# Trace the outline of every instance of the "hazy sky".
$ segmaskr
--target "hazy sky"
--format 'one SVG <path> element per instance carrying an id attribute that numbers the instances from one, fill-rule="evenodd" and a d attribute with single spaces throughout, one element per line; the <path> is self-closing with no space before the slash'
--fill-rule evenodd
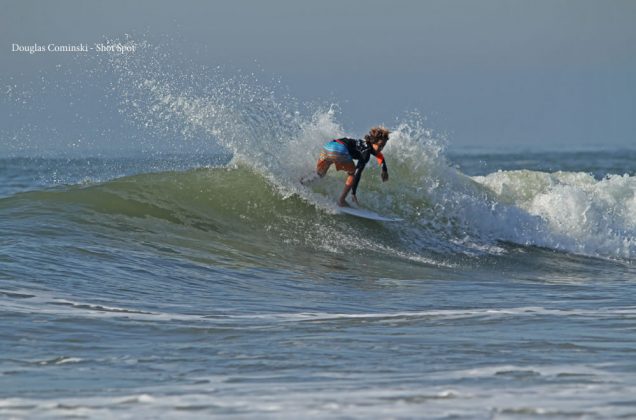
<path id="1" fill-rule="evenodd" d="M 34 55 L 11 53 L 11 44 L 96 42 L 129 32 L 152 41 L 167 36 L 196 62 L 260 71 L 282 80 L 292 95 L 301 100 L 334 100 L 341 105 L 340 121 L 357 135 L 378 121 L 391 125 L 406 111 L 418 110 L 427 117 L 431 127 L 448 133 L 452 150 L 467 147 L 527 147 L 581 148 L 591 146 L 636 147 L 636 1 L 535 1 L 456 0 L 434 1 L 309 1 L 287 0 L 265 1 L 47 1 L 1 0 L 0 31 L 0 68 L 3 76 L 36 77 L 37 70 L 68 58 L 55 54 Z"/>

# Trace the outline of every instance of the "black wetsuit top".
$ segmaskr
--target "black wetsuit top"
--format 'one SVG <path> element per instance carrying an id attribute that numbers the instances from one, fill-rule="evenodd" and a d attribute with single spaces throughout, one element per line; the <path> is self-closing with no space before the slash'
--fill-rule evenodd
<path id="1" fill-rule="evenodd" d="M 347 138 L 341 138 L 336 140 L 347 147 L 348 151 L 352 158 L 358 160 L 355 173 L 354 174 L 354 182 L 352 186 L 352 194 L 356 195 L 357 188 L 361 177 L 362 172 L 364 169 L 371 156 L 374 155 L 382 165 L 382 170 L 387 171 L 386 163 L 381 152 L 377 152 L 373 149 L 372 145 L 363 140 Z"/>

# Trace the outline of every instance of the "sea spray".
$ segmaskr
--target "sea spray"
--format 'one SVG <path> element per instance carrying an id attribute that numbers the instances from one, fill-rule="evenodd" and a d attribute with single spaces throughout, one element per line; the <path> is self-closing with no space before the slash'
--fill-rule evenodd
<path id="1" fill-rule="evenodd" d="M 417 254 L 432 250 L 479 255 L 484 252 L 501 253 L 501 241 L 611 258 L 633 258 L 633 223 L 628 210 L 633 200 L 634 187 L 630 180 L 614 181 L 612 185 L 622 183 L 625 190 L 618 195 L 627 198 L 624 210 L 596 195 L 603 189 L 600 185 L 597 192 L 577 190 L 565 185 L 550 188 L 551 194 L 531 192 L 546 175 L 528 176 L 528 186 L 520 197 L 490 188 L 501 173 L 471 178 L 454 167 L 445 154 L 446 142 L 427 128 L 421 116 L 411 113 L 397 122 L 385 151 L 392 180 L 386 184 L 380 183 L 377 168 L 369 164 L 361 185 L 359 199 L 367 207 L 381 213 L 396 215 L 407 220 L 403 225 L 384 228 L 399 233 L 406 251 Z M 112 65 L 116 72 L 125 74 L 119 90 L 124 93 L 122 104 L 134 121 L 155 130 L 180 133 L 184 141 L 205 143 L 210 147 L 221 147 L 233 153 L 233 163 L 247 166 L 267 179 L 283 198 L 294 195 L 327 211 L 333 208 L 333 199 L 342 187 L 343 175 L 332 170 L 322 182 L 308 188 L 298 185 L 298 178 L 314 170 L 315 162 L 323 142 L 347 134 L 337 120 L 337 106 L 319 106 L 303 109 L 291 96 L 279 97 L 273 87 L 258 82 L 258 78 L 252 74 L 223 75 L 219 69 L 206 69 L 187 75 L 177 75 L 158 58 L 142 59 L 138 56 L 113 57 Z M 577 176 L 568 173 L 561 178 Z"/>
<path id="2" fill-rule="evenodd" d="M 490 188 L 500 200 L 509 202 L 546 221 L 549 225 L 552 238 L 551 246 L 571 252 L 589 255 L 631 259 L 636 255 L 636 178 L 628 175 L 611 175 L 599 180 L 587 173 L 560 172 L 550 173 L 522 170 L 524 171 L 503 171 L 476 178 L 475 180 Z M 555 236 L 567 238 L 567 242 L 556 242 Z"/>
<path id="3" fill-rule="evenodd" d="M 52 184 L 67 183 L 106 182 L 114 177 L 152 171 L 183 171 L 209 165 L 249 171 L 258 179 L 264 179 L 280 200 L 300 199 L 327 215 L 334 215 L 336 197 L 342 189 L 344 174 L 332 169 L 324 179 L 307 187 L 297 183 L 301 177 L 314 171 L 316 159 L 324 142 L 340 136 L 362 137 L 365 133 L 351 133 L 339 123 L 338 104 L 302 104 L 290 95 L 282 94 L 280 82 L 263 80 L 258 74 L 238 71 L 230 75 L 222 68 L 201 66 L 171 58 L 165 49 L 145 41 L 121 40 L 138 45 L 136 54 L 100 55 L 95 69 L 87 71 L 114 81 L 108 94 L 118 100 L 119 113 L 143 136 L 130 138 L 150 159 L 163 164 L 118 165 L 119 169 L 90 167 L 90 174 L 67 176 L 56 170 Z M 527 170 L 495 172 L 475 177 L 466 175 L 448 158 L 445 150 L 448 140 L 430 130 L 424 117 L 411 113 L 397 119 L 385 151 L 390 175 L 389 183 L 380 183 L 378 166 L 372 161 L 366 169 L 358 192 L 361 205 L 380 213 L 405 218 L 402 224 L 382 227 L 384 234 L 400 238 L 399 247 L 393 242 L 390 248 L 409 255 L 456 254 L 476 256 L 506 252 L 505 243 L 533 246 L 606 258 L 632 259 L 634 255 L 634 177 L 604 174 L 602 179 L 577 171 L 554 173 Z M 382 238 L 357 236 L 355 228 L 326 226 L 325 220 L 321 220 L 323 236 L 316 234 L 307 242 L 322 243 L 326 249 L 339 243 L 355 248 L 357 243 L 342 239 L 356 237 L 358 244 L 367 241 L 370 248 L 384 246 Z M 32 97 L 35 108 L 43 108 L 43 96 Z M 340 239 L 334 242 L 323 240 L 324 235 Z M 81 171 L 82 161 L 72 161 Z M 10 97 L 17 101 L 17 87 Z M 236 194 L 240 198 L 241 188 L 238 184 Z M 244 197 L 251 204 L 254 198 Z"/>

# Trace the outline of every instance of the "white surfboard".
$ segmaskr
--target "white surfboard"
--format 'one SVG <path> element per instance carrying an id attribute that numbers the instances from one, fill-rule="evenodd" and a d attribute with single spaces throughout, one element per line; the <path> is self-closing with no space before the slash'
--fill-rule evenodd
<path id="1" fill-rule="evenodd" d="M 369 210 L 359 208 L 349 207 L 339 207 L 338 210 L 339 212 L 354 216 L 371 220 L 389 222 L 397 222 L 402 221 L 405 219 L 384 216 Z"/>

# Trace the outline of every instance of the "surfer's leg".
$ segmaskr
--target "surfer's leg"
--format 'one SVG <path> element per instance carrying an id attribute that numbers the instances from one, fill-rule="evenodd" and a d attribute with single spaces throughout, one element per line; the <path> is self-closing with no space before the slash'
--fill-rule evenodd
<path id="1" fill-rule="evenodd" d="M 316 167 L 316 174 L 321 178 L 325 176 L 329 168 L 332 164 L 333 163 L 330 159 L 326 159 L 321 156 L 321 157 L 318 161 Z"/>
<path id="2" fill-rule="evenodd" d="M 345 186 L 338 200 L 338 205 L 343 206 L 349 207 L 349 205 L 346 201 L 346 198 L 350 191 L 353 185 L 355 179 L 354 176 L 355 170 L 355 166 L 352 161 L 344 163 L 336 164 L 337 170 L 343 170 L 348 172 L 348 176 L 345 182 Z"/>
<path id="3" fill-rule="evenodd" d="M 342 207 L 350 207 L 350 206 L 346 200 L 346 198 L 350 191 L 352 187 L 353 182 L 352 180 L 350 184 L 349 182 L 349 178 L 353 179 L 353 177 L 349 177 L 345 183 L 345 186 L 338 200 L 338 205 Z"/>
<path id="4" fill-rule="evenodd" d="M 341 171 L 346 171 L 351 178 L 354 175 L 356 167 L 352 160 L 349 157 L 349 159 L 335 163 L 336 170 Z"/>
<path id="5" fill-rule="evenodd" d="M 300 182 L 303 185 L 307 185 L 320 178 L 324 177 L 332 163 L 328 159 L 324 159 L 323 155 L 322 153 L 317 163 L 315 172 L 301 177 Z"/>
<path id="6" fill-rule="evenodd" d="M 329 168 L 332 164 L 334 162 L 331 156 L 323 149 L 318 160 L 316 165 L 316 169 L 314 173 L 304 176 L 300 180 L 301 185 L 306 185 L 316 180 L 325 176 Z"/>

